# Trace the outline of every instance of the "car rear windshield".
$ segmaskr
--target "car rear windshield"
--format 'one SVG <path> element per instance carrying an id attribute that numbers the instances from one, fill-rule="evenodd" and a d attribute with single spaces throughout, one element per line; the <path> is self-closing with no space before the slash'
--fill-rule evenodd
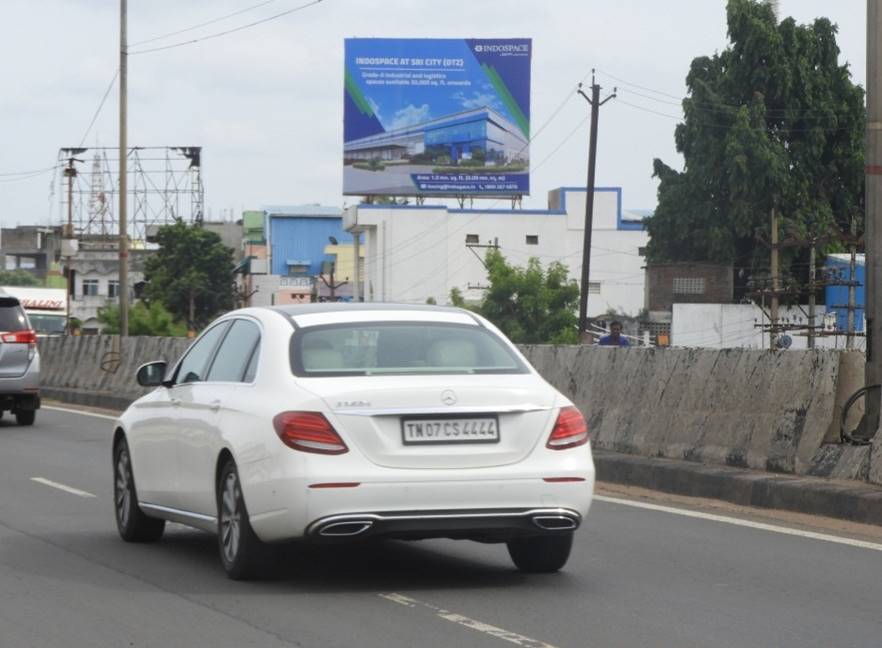
<path id="1" fill-rule="evenodd" d="M 19 331 L 28 329 L 28 323 L 24 312 L 17 299 L 5 297 L 0 297 L 0 332 L 6 332 Z"/>
<path id="2" fill-rule="evenodd" d="M 465 374 L 492 374 L 527 373 L 527 368 L 499 337 L 481 326 L 431 323 L 370 322 L 310 327 L 296 331 L 291 344 L 291 364 L 293 372 L 299 376 Z"/>
<path id="3" fill-rule="evenodd" d="M 56 315 L 35 313 L 31 313 L 28 318 L 34 330 L 39 334 L 52 335 L 63 334 L 65 329 L 66 319 L 65 315 Z"/>

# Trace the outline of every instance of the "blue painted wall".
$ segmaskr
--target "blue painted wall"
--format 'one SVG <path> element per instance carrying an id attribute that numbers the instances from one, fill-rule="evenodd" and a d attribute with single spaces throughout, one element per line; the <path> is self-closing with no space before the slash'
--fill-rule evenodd
<path id="1" fill-rule="evenodd" d="M 342 229 L 342 218 L 299 217 L 293 216 L 279 217 L 270 215 L 269 219 L 270 223 L 270 240 L 272 260 L 271 274 L 288 275 L 287 260 L 308 260 L 310 265 L 308 274 L 311 276 L 320 274 L 322 263 L 325 258 L 324 248 L 330 244 L 328 236 L 334 236 L 340 244 L 352 243 L 354 237 Z"/>
<path id="2" fill-rule="evenodd" d="M 825 304 L 828 311 L 837 311 L 837 329 L 847 330 L 847 322 L 848 286 L 826 286 L 825 291 Z M 863 263 L 857 263 L 855 270 L 856 279 L 859 283 L 855 292 L 855 302 L 857 307 L 855 311 L 855 331 L 863 331 L 863 322 L 865 299 L 865 291 L 864 287 L 865 277 L 865 268 Z M 844 280 L 849 280 L 849 261 L 836 258 L 828 257 L 825 264 L 827 268 L 834 269 L 839 272 Z"/>

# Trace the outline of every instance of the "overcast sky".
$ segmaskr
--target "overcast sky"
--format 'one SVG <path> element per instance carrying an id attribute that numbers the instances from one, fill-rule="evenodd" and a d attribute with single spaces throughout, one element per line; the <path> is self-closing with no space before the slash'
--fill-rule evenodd
<path id="1" fill-rule="evenodd" d="M 549 189 L 585 183 L 587 149 L 587 104 L 572 92 L 578 80 L 589 81 L 594 66 L 605 92 L 619 84 L 621 101 L 609 101 L 601 111 L 597 186 L 622 186 L 625 209 L 655 208 L 657 183 L 650 176 L 654 156 L 680 168 L 672 137 L 676 118 L 654 114 L 646 109 L 677 116 L 681 110 L 667 96 L 628 86 L 611 77 L 678 97 L 685 93 L 684 79 L 692 57 L 711 54 L 726 47 L 725 0 L 324 0 L 319 4 L 256 27 L 191 45 L 129 57 L 129 145 L 202 145 L 206 208 L 213 219 L 268 204 L 320 203 L 337 207 L 354 200 L 341 195 L 342 172 L 343 38 L 348 37 L 529 37 L 533 39 L 531 123 L 534 134 L 563 103 L 563 107 L 531 145 L 532 193 L 523 206 L 545 207 Z M 54 165 L 59 147 L 78 146 L 118 64 L 118 2 L 114 0 L 2 0 L 0 24 L 0 136 L 0 174 L 42 169 Z M 133 43 L 178 30 L 257 4 L 259 0 L 129 0 L 129 41 Z M 857 83 L 865 85 L 865 0 L 780 0 L 780 14 L 805 22 L 824 15 L 840 26 L 838 43 Z M 33 177 L 0 175 L 0 216 L 3 226 L 58 221 L 58 196 L 50 198 L 51 172 Z M 141 48 L 174 43 L 233 28 L 304 4 L 308 0 L 269 0 L 263 7 Z M 115 86 L 86 142 L 87 147 L 117 145 L 117 92 Z"/>

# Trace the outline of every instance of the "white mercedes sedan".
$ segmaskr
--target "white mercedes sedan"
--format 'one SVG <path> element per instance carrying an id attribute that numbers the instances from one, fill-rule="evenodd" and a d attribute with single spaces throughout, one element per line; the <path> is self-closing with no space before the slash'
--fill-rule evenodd
<path id="1" fill-rule="evenodd" d="M 266 544 L 291 541 L 324 542 L 382 539 L 450 538 L 505 543 L 516 567 L 527 572 L 553 572 L 565 566 L 575 533 L 591 504 L 595 474 L 586 422 L 571 402 L 544 380 L 495 326 L 471 312 L 452 308 L 383 304 L 316 304 L 236 310 L 215 320 L 172 367 L 155 361 L 138 369 L 139 384 L 156 388 L 133 403 L 119 419 L 113 436 L 115 511 L 119 533 L 125 541 L 156 541 L 169 520 L 216 533 L 223 567 L 232 579 L 250 578 L 265 566 Z"/>

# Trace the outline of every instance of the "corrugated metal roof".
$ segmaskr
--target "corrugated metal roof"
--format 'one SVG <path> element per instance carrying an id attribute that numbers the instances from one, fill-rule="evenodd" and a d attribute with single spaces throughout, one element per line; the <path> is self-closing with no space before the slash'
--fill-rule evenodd
<path id="1" fill-rule="evenodd" d="M 271 205 L 262 207 L 268 215 L 275 217 L 334 217 L 338 218 L 342 217 L 342 209 L 338 207 L 325 206 L 316 204 L 310 204 L 306 205 Z"/>

